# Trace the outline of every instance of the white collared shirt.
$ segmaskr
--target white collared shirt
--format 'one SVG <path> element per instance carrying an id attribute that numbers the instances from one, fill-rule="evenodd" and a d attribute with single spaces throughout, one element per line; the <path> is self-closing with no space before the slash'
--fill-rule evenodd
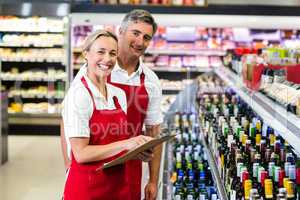
<path id="1" fill-rule="evenodd" d="M 62 115 L 64 123 L 64 128 L 65 136 L 67 143 L 68 152 L 70 157 L 70 145 L 69 138 L 74 137 L 90 137 L 89 121 L 93 113 L 93 104 L 92 99 L 88 91 L 81 81 L 81 77 L 75 81 L 73 81 L 63 101 L 62 106 Z M 115 108 L 113 97 L 116 96 L 120 105 L 122 109 L 126 114 L 127 108 L 126 96 L 125 92 L 121 89 L 110 84 L 106 83 L 107 93 L 107 101 L 105 98 L 100 92 L 97 88 L 88 77 L 84 74 L 85 79 L 90 89 L 94 99 L 97 110 L 102 110 L 106 109 L 111 110 Z"/>
<path id="2" fill-rule="evenodd" d="M 140 65 L 136 71 L 130 75 L 128 75 L 128 72 L 120 67 L 117 63 L 111 73 L 111 82 L 129 85 L 140 86 L 140 76 L 143 71 L 145 75 L 145 85 L 149 98 L 149 102 L 147 111 L 145 121 L 144 120 L 145 125 L 157 125 L 162 123 L 163 119 L 161 109 L 162 90 L 161 87 L 160 82 L 156 74 L 150 69 L 146 66 L 140 60 Z M 86 73 L 87 68 L 85 64 L 80 69 L 73 81 L 79 81 L 82 76 L 82 74 Z"/>

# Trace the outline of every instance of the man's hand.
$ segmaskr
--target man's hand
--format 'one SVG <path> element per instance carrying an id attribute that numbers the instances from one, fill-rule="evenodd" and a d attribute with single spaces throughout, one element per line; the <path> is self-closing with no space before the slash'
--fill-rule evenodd
<path id="1" fill-rule="evenodd" d="M 157 184 L 152 182 L 148 182 L 148 183 L 145 188 L 144 193 L 145 191 L 145 199 L 143 200 L 155 200 L 157 196 L 158 188 L 157 189 Z"/>
<path id="2" fill-rule="evenodd" d="M 154 156 L 153 151 L 153 149 L 149 149 L 145 151 L 140 153 L 136 156 L 137 158 L 138 159 L 144 161 L 142 162 L 147 162 L 151 161 Z"/>

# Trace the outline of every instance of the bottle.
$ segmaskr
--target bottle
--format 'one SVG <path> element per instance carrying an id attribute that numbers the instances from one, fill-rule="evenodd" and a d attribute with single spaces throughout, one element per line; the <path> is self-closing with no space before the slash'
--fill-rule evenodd
<path id="1" fill-rule="evenodd" d="M 272 180 L 270 179 L 265 179 L 264 184 L 265 182 L 265 199 L 271 200 L 274 199 L 273 196 L 273 187 Z"/>

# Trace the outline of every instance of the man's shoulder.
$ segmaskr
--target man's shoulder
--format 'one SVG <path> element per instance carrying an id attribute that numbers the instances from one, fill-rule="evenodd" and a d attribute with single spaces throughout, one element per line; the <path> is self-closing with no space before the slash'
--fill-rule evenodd
<path id="1" fill-rule="evenodd" d="M 143 65 L 142 64 L 142 68 L 144 73 L 147 80 L 148 81 L 152 82 L 156 82 L 156 84 L 159 80 L 159 79 L 155 72 L 147 66 Z"/>

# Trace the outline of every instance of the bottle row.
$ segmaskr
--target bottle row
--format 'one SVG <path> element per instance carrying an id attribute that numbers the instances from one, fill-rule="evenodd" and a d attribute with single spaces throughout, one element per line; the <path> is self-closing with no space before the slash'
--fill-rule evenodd
<path id="1" fill-rule="evenodd" d="M 280 133 L 272 128 L 272 124 L 267 124 L 246 103 L 229 88 L 224 88 L 222 82 L 211 79 L 210 83 L 206 83 L 200 82 L 197 101 L 199 108 L 200 126 L 203 132 L 204 141 L 209 144 L 223 184 L 225 188 L 228 198 L 232 200 L 239 199 L 299 199 L 300 191 L 300 159 L 297 155 L 292 147 L 281 137 L 284 133 Z M 207 84 L 214 85 L 215 88 L 221 88 L 218 92 L 204 89 Z"/>
<path id="2" fill-rule="evenodd" d="M 199 125 L 196 119 L 196 114 L 191 114 L 188 119 L 186 114 L 181 114 L 177 113 L 175 116 L 175 121 L 172 128 L 175 128 L 177 134 L 175 142 L 173 144 L 173 171 L 171 177 L 171 181 L 173 189 L 172 194 L 172 199 L 179 200 L 187 199 L 188 200 L 218 200 L 217 190 L 214 183 L 210 167 L 208 163 L 206 152 L 200 140 L 199 135 Z M 181 127 L 185 127 L 182 130 Z"/>

